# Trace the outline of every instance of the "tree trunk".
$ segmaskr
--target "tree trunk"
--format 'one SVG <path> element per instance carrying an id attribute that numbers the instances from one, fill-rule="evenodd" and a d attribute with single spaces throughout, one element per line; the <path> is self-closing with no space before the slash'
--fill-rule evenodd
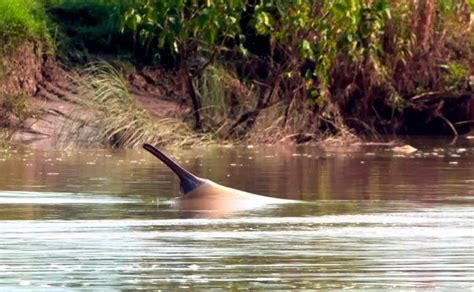
<path id="1" fill-rule="evenodd" d="M 185 86 L 186 92 L 190 97 L 192 102 L 193 108 L 193 113 L 195 121 L 195 130 L 202 130 L 202 125 L 200 113 L 201 107 L 201 102 L 200 97 L 196 91 L 193 83 L 193 79 L 189 71 L 189 69 L 185 61 L 182 61 L 181 68 L 181 77 L 183 81 L 183 85 Z"/>

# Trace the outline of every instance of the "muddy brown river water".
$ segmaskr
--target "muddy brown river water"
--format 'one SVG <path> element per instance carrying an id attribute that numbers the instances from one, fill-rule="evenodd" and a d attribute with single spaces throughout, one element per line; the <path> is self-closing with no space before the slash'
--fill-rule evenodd
<path id="1" fill-rule="evenodd" d="M 75 288 L 105 290 L 140 289 L 211 288 L 259 290 L 321 288 L 474 289 L 474 139 L 459 139 L 454 143 L 439 139 L 418 139 L 409 142 L 420 150 L 412 154 L 395 153 L 387 146 L 316 147 L 303 146 L 210 147 L 167 152 L 189 170 L 200 176 L 231 187 L 267 196 L 300 200 L 300 203 L 266 206 L 234 213 L 221 214 L 212 210 L 179 210 L 174 200 L 179 194 L 179 181 L 163 164 L 143 150 L 117 151 L 84 149 L 60 151 L 0 150 L 0 290 L 67 290 Z"/>

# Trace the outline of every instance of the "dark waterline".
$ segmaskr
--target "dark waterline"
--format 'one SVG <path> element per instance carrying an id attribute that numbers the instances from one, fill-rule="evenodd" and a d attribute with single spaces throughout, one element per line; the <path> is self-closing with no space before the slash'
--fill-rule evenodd
<path id="1" fill-rule="evenodd" d="M 465 139 L 451 145 L 438 141 L 418 140 L 411 143 L 421 150 L 413 154 L 396 154 L 387 146 L 317 147 L 213 147 L 184 151 L 168 150 L 169 154 L 194 173 L 231 187 L 273 197 L 303 200 L 300 204 L 280 205 L 217 216 L 204 212 L 179 210 L 172 200 L 179 194 L 179 182 L 167 168 L 144 151 L 71 150 L 65 151 L 0 151 L 0 291 L 14 288 L 35 289 L 68 288 L 113 289 L 210 287 L 271 289 L 312 288 L 469 288 L 474 287 L 474 141 Z"/>

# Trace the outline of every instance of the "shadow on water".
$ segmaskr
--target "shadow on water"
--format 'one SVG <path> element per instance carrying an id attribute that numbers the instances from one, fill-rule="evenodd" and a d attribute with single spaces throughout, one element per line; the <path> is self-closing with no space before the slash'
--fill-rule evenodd
<path id="1" fill-rule="evenodd" d="M 124 151 L 114 152 L 99 150 L 0 152 L 0 290 L 22 289 L 83 288 L 87 289 L 228 288 L 270 289 L 339 288 L 463 289 L 474 286 L 474 154 L 473 141 L 462 141 L 452 145 L 434 144 L 424 139 L 412 144 L 421 150 L 409 155 L 396 154 L 385 146 L 361 146 L 346 148 L 291 147 L 211 148 L 170 152 L 173 158 L 193 172 L 224 185 L 266 196 L 306 201 L 298 204 L 269 205 L 232 212 L 212 212 L 207 202 L 204 206 L 184 207 L 177 199 L 179 182 L 165 166 L 142 151 Z"/>

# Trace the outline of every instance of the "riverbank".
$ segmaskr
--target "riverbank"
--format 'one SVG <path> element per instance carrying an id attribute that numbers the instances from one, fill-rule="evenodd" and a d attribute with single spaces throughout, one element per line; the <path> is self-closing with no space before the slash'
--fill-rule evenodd
<path id="1" fill-rule="evenodd" d="M 29 145 L 34 148 L 65 148 L 73 146 L 97 146 L 132 147 L 151 140 L 166 146 L 181 145 L 191 145 L 213 143 L 295 143 L 300 135 L 305 142 L 320 139 L 314 134 L 286 133 L 283 129 L 268 127 L 261 133 L 259 128 L 245 139 L 235 140 L 220 134 L 193 130 L 192 124 L 192 110 L 185 100 L 179 80 L 178 72 L 156 68 L 139 68 L 122 64 L 114 67 L 109 63 L 98 58 L 85 65 L 79 64 L 64 64 L 53 54 L 40 48 L 44 43 L 33 41 L 25 41 L 3 57 L 3 78 L 0 88 L 2 93 L 1 132 L 0 138 L 4 141 Z M 125 100 L 130 99 L 123 109 L 103 108 L 111 105 L 88 102 L 101 96 L 90 87 L 89 78 L 110 86 L 112 90 L 118 89 L 114 96 L 126 95 Z M 112 140 L 127 139 L 122 137 L 116 138 L 110 137 L 113 133 L 106 133 L 107 137 L 101 137 L 101 131 L 114 132 L 118 136 L 124 136 L 125 129 L 127 122 L 132 125 L 128 131 L 132 131 L 134 122 L 140 123 L 142 118 L 149 122 L 146 126 L 135 128 L 136 132 L 161 128 L 161 132 L 151 133 L 149 140 L 131 142 L 113 144 Z M 95 124 L 97 118 L 105 115 L 115 121 L 130 113 L 133 117 L 109 130 L 110 120 L 104 119 L 100 124 Z M 356 136 L 348 132 L 342 136 L 325 135 L 324 138 L 332 141 L 347 142 L 359 140 Z M 117 110 L 123 113 L 110 116 L 109 110 Z M 266 124 L 275 122 L 268 117 L 261 122 Z M 278 132 L 278 137 L 274 137 L 264 131 Z M 100 71 L 106 71 L 106 76 L 99 77 Z M 269 115 L 275 114 L 270 111 Z"/>
<path id="2" fill-rule="evenodd" d="M 52 55 L 38 56 L 30 50 L 31 44 L 26 44 L 18 47 L 6 63 L 4 70 L 6 76 L 0 88 L 6 92 L 3 102 L 2 117 L 3 139 L 16 143 L 26 144 L 36 148 L 63 148 L 75 145 L 87 146 L 96 145 L 104 146 L 105 142 L 93 137 L 100 129 L 94 128 L 93 120 L 101 115 L 101 110 L 88 103 L 89 94 L 82 84 L 84 76 L 83 67 L 69 68 L 57 60 Z M 188 107 L 178 99 L 176 89 L 159 83 L 171 76 L 162 72 L 145 70 L 139 72 L 134 69 L 133 73 L 122 76 L 124 83 L 132 101 L 139 109 L 143 109 L 154 124 L 173 119 L 181 120 Z"/>
<path id="3" fill-rule="evenodd" d="M 145 142 L 161 145 L 192 145 L 206 143 L 318 143 L 322 141 L 354 142 L 362 139 L 379 140 L 381 136 L 404 135 L 463 135 L 470 132 L 474 123 L 474 77 L 472 19 L 473 8 L 468 2 L 456 4 L 415 1 L 409 4 L 357 4 L 346 5 L 285 4 L 277 9 L 237 2 L 237 6 L 220 5 L 176 7 L 174 2 L 167 3 L 169 10 L 159 9 L 151 4 L 118 4 L 98 2 L 29 0 L 15 2 L 0 0 L 2 18 L 0 22 L 0 140 L 30 144 L 41 148 L 97 145 L 116 148 L 133 147 Z M 194 9 L 196 19 L 180 18 L 179 9 Z M 159 29 L 170 21 L 178 21 L 181 25 L 165 31 Z M 156 19 L 142 13 L 147 9 L 158 9 Z M 289 38 L 286 31 L 294 31 L 295 38 Z M 282 11 L 297 11 L 294 15 Z M 217 15 L 229 15 L 221 19 Z"/>

